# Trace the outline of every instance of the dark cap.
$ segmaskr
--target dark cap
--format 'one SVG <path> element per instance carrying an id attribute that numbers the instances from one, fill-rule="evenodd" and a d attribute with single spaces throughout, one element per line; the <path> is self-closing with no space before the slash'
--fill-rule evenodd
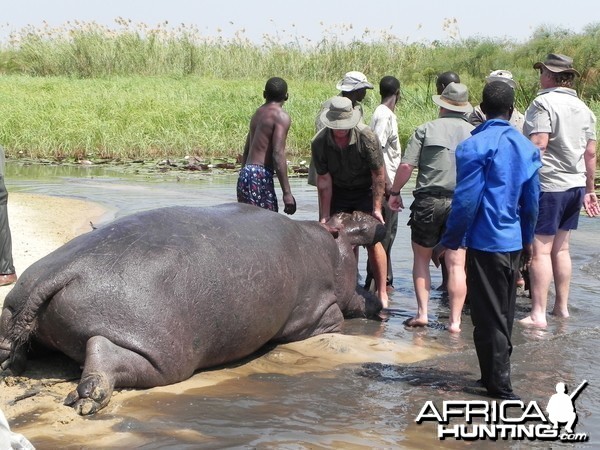
<path id="1" fill-rule="evenodd" d="M 543 62 L 538 62 L 534 64 L 533 69 L 540 69 L 543 67 L 551 72 L 556 73 L 573 73 L 578 76 L 580 76 L 579 72 L 573 68 L 573 59 L 565 55 L 559 54 L 549 53 Z"/>

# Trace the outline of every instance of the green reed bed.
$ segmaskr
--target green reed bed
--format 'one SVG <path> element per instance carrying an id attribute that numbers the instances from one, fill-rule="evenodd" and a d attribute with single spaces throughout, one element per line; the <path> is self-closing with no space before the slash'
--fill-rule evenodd
<path id="1" fill-rule="evenodd" d="M 193 155 L 201 158 L 236 157 L 242 150 L 250 116 L 262 102 L 262 91 L 266 78 L 279 75 L 288 81 L 291 96 L 285 107 L 293 118 L 287 146 L 290 159 L 302 159 L 308 157 L 316 113 L 322 101 L 336 94 L 335 84 L 347 70 L 362 70 L 374 84 L 382 75 L 393 74 L 401 80 L 403 97 L 398 110 L 401 138 L 403 145 L 416 126 L 436 116 L 436 109 L 431 101 L 436 73 L 446 70 L 456 70 L 470 89 L 472 104 L 479 102 L 485 76 L 493 69 L 510 68 L 518 82 L 517 107 L 523 111 L 538 89 L 538 76 L 531 66 L 551 51 L 572 55 L 582 76 L 576 88 L 600 118 L 600 24 L 590 25 L 581 33 L 539 28 L 526 43 L 483 39 L 462 40 L 455 30 L 447 42 L 408 43 L 388 32 L 376 34 L 366 31 L 361 40 L 344 41 L 342 29 L 338 34 L 326 33 L 317 43 L 295 33 L 264 36 L 262 44 L 251 43 L 242 30 L 230 39 L 217 36 L 205 36 L 195 28 L 183 25 L 172 27 L 166 22 L 153 27 L 117 18 L 114 29 L 93 23 L 70 23 L 58 28 L 28 27 L 12 34 L 0 47 L 0 141 L 10 157 L 59 158 L 115 158 L 128 159 Z M 364 101 L 367 121 L 379 100 L 375 89 Z"/>

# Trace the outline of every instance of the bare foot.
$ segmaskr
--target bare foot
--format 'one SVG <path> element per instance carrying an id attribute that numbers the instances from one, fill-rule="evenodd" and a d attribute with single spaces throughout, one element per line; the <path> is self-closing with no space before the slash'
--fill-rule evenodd
<path id="1" fill-rule="evenodd" d="M 411 327 L 424 327 L 428 325 L 428 320 L 426 320 L 418 319 L 417 317 L 413 317 L 413 318 L 408 319 L 402 323 L 406 326 Z"/>
<path id="2" fill-rule="evenodd" d="M 389 299 L 386 292 L 386 294 L 384 295 L 380 295 L 379 297 L 380 302 L 381 300 L 382 307 L 383 309 L 387 309 L 389 306 Z"/>
<path id="3" fill-rule="evenodd" d="M 570 316 L 568 311 L 567 309 L 563 310 L 558 308 L 554 308 L 552 312 L 549 314 L 551 314 L 556 317 L 567 318 Z"/>
<path id="4" fill-rule="evenodd" d="M 518 321 L 520 324 L 527 327 L 543 328 L 547 328 L 547 324 L 546 320 L 541 321 L 537 321 L 532 318 L 532 316 L 528 316 Z"/>
<path id="5" fill-rule="evenodd" d="M 447 330 L 451 333 L 461 333 L 460 322 L 458 323 L 448 323 Z"/>

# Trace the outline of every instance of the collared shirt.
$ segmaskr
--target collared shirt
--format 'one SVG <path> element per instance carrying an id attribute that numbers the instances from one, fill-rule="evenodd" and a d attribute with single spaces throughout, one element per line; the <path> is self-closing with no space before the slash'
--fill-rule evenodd
<path id="1" fill-rule="evenodd" d="M 473 132 L 473 136 L 460 144 L 456 150 L 457 168 L 457 183 L 452 202 L 451 210 L 441 242 L 446 248 L 455 249 L 464 244 L 469 248 L 490 252 L 510 252 L 519 250 L 533 241 L 535 225 L 538 213 L 539 185 L 538 170 L 541 166 L 539 149 L 505 120 L 492 119 L 478 126 Z"/>
<path id="2" fill-rule="evenodd" d="M 549 141 L 542 157 L 542 168 L 540 172 L 541 190 L 545 192 L 561 192 L 576 187 L 586 187 L 585 149 L 589 140 L 596 140 L 596 118 L 592 111 L 578 97 L 574 89 L 558 87 L 541 90 L 526 111 L 525 116 L 524 133 L 527 137 L 535 133 L 549 133 Z"/>
<path id="3" fill-rule="evenodd" d="M 443 112 L 439 118 L 423 124 L 417 128 L 409 141 L 404 155 L 401 162 L 418 168 L 415 194 L 421 193 L 425 194 L 433 192 L 451 195 L 454 190 L 456 182 L 455 151 L 458 144 L 470 136 L 470 132 L 475 128 L 467 122 L 464 114 L 453 112 Z"/>
<path id="4" fill-rule="evenodd" d="M 370 126 L 377 136 L 382 147 L 384 162 L 385 162 L 387 183 L 391 186 L 401 159 L 401 147 L 399 139 L 397 118 L 393 111 L 385 105 L 380 104 L 375 110 L 371 119 Z"/>
<path id="5" fill-rule="evenodd" d="M 384 165 L 381 147 L 377 137 L 369 127 L 360 122 L 351 132 L 350 142 L 347 148 L 342 150 L 335 143 L 331 129 L 325 128 L 316 135 L 311 143 L 312 158 L 317 174 L 322 175 L 330 173 L 334 186 L 346 189 L 363 189 L 372 186 L 372 170 L 380 169 Z"/>

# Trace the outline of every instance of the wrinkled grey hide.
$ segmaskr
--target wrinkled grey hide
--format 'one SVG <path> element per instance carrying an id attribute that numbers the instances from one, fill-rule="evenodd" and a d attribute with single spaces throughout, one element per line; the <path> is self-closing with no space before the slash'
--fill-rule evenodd
<path id="1" fill-rule="evenodd" d="M 344 317 L 374 315 L 381 307 L 374 297 L 356 291 L 357 270 L 351 246 L 371 244 L 382 239 L 385 229 L 374 218 L 361 213 L 337 215 L 327 225 L 341 230 L 336 234 L 314 221 L 297 221 L 257 207 L 237 203 L 204 208 L 182 207 L 161 208 L 124 217 L 76 238 L 37 262 L 24 272 L 6 299 L 0 322 L 0 364 L 16 373 L 24 371 L 30 340 L 61 352 L 83 365 L 81 382 L 65 401 L 81 414 L 92 414 L 109 402 L 114 387 L 150 387 L 174 383 L 189 378 L 196 370 L 235 361 L 251 354 L 270 342 L 296 341 L 323 333 L 340 331 Z"/>

